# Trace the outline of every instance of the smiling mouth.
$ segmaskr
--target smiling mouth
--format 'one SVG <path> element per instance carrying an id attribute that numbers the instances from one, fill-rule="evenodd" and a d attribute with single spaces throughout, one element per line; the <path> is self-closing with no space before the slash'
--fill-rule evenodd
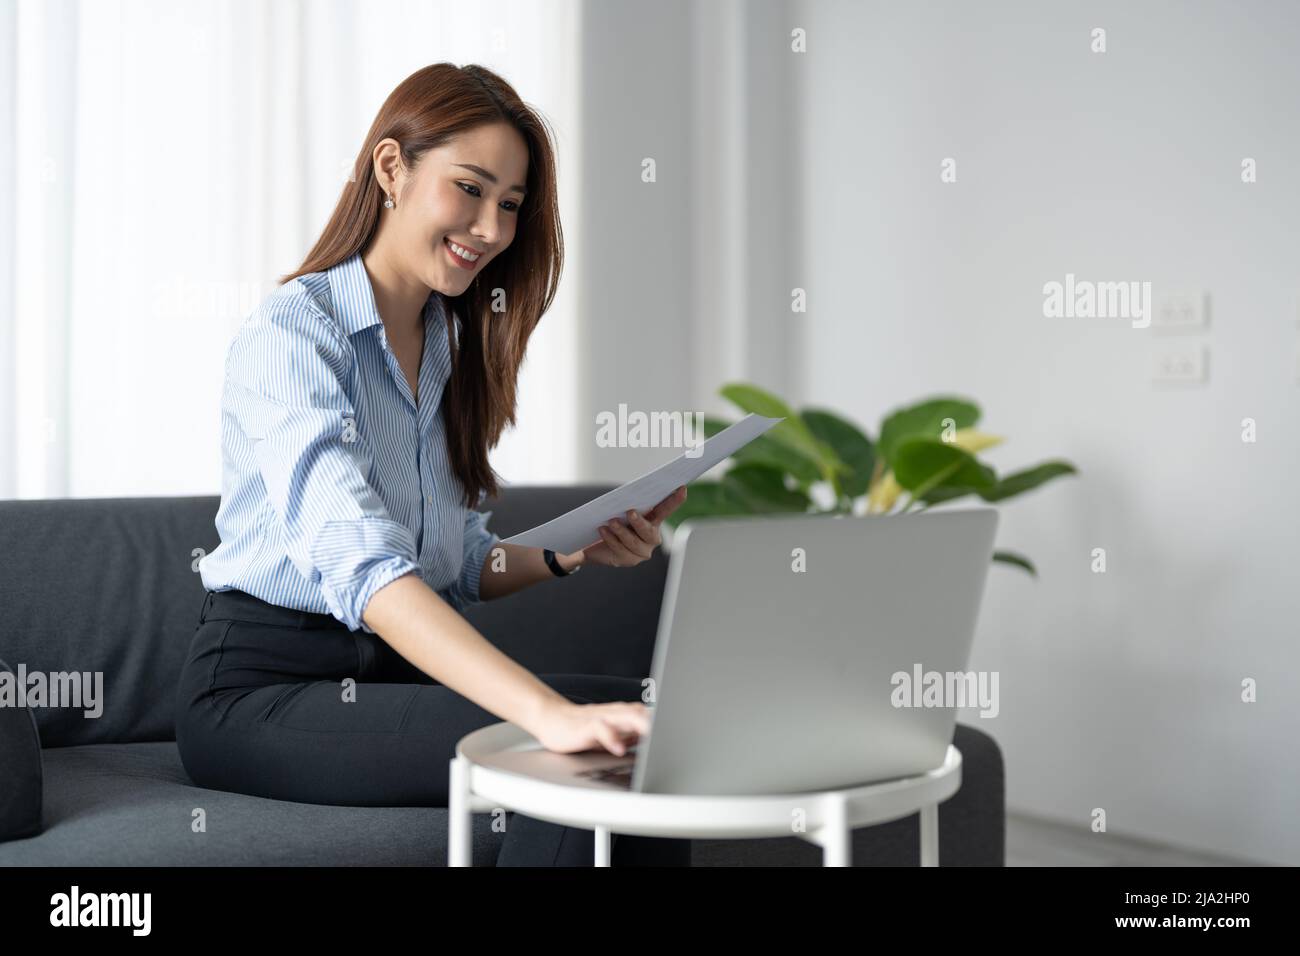
<path id="1" fill-rule="evenodd" d="M 482 253 L 474 254 L 448 239 L 444 239 L 443 244 L 455 264 L 463 268 L 472 269 L 476 267 L 478 260 L 482 258 Z M 464 249 L 465 255 L 457 252 L 455 246 Z"/>

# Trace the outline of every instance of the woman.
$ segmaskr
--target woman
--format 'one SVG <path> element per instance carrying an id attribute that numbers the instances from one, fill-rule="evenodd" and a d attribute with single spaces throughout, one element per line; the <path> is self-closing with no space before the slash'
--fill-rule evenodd
<path id="1" fill-rule="evenodd" d="M 331 218 L 303 265 L 254 311 L 229 347 L 222 404 L 223 494 L 216 521 L 222 544 L 199 563 L 207 595 L 177 694 L 177 740 L 186 770 L 200 786 L 302 802 L 349 805 L 447 806 L 449 762 L 462 735 L 498 720 L 511 720 L 558 753 L 599 747 L 620 755 L 650 727 L 639 679 L 597 675 L 533 675 L 485 640 L 458 612 L 591 563 L 623 567 L 640 563 L 660 544 L 659 524 L 685 497 L 684 486 L 646 515 L 610 522 L 594 545 L 567 555 L 501 543 L 474 507 L 499 490 L 486 454 L 515 416 L 516 381 L 530 335 L 553 299 L 563 260 L 552 145 L 540 120 L 501 78 L 480 67 L 439 63 L 403 80 L 380 109 Z M 513 814 L 497 865 L 593 865 L 593 833 Z M 612 863 L 689 865 L 690 841 L 613 836 Z"/>

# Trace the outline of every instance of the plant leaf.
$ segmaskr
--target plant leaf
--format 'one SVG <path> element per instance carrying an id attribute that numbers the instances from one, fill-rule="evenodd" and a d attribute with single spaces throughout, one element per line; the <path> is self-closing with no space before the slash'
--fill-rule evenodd
<path id="1" fill-rule="evenodd" d="M 907 439 L 919 437 L 941 441 L 944 428 L 944 419 L 952 418 L 956 429 L 973 427 L 979 420 L 980 410 L 973 402 L 956 396 L 947 396 L 929 400 L 893 411 L 883 420 L 875 452 L 891 466 L 895 465 L 895 454 L 900 444 Z"/>
<path id="2" fill-rule="evenodd" d="M 960 428 L 954 434 L 951 442 L 966 451 L 975 454 L 986 448 L 998 445 L 1005 441 L 1005 437 L 982 432 L 972 428 Z"/>
<path id="3" fill-rule="evenodd" d="M 794 414 L 790 407 L 776 395 L 750 383 L 732 382 L 719 388 L 719 394 L 748 413 L 754 413 L 767 417 L 789 418 Z"/>
<path id="4" fill-rule="evenodd" d="M 1017 566 L 1026 570 L 1033 576 L 1037 576 L 1036 570 L 1031 562 L 1026 558 L 1016 553 L 1004 550 L 994 551 L 992 558 L 993 560 Z"/>
<path id="5" fill-rule="evenodd" d="M 772 440 L 769 432 L 759 436 L 733 454 L 731 460 L 738 463 L 749 463 L 762 464 L 777 468 L 792 475 L 804 491 L 823 476 L 816 461 L 782 443 Z M 706 416 L 704 420 L 705 437 L 710 437 L 732 424 L 723 420 Z"/>
<path id="6" fill-rule="evenodd" d="M 687 499 L 673 512 L 664 519 L 664 523 L 675 528 L 688 518 L 715 515 L 740 515 L 753 513 L 745 502 L 736 498 L 733 493 L 719 482 L 698 480 L 688 484 Z"/>
<path id="7" fill-rule="evenodd" d="M 980 490 L 992 489 L 997 481 L 995 472 L 975 459 L 972 455 L 951 443 L 937 439 L 911 438 L 900 443 L 895 452 L 894 475 L 899 484 L 919 499 L 933 488 L 945 485 L 967 486 Z"/>
<path id="8" fill-rule="evenodd" d="M 847 469 L 839 479 L 841 491 L 854 499 L 868 491 L 875 462 L 875 450 L 871 441 L 856 425 L 829 411 L 822 409 L 803 409 L 800 414 L 814 436 L 829 446 Z"/>
<path id="9" fill-rule="evenodd" d="M 703 421 L 703 426 L 706 439 L 724 430 L 728 427 L 735 423 L 711 416 L 705 415 Z"/>
<path id="10" fill-rule="evenodd" d="M 801 417 L 777 396 L 749 383 L 736 382 L 725 385 L 719 390 L 719 394 L 746 412 L 784 419 L 766 432 L 764 436 L 785 445 L 818 463 L 825 469 L 833 468 L 839 463 L 833 452 L 817 440 Z"/>
<path id="11" fill-rule="evenodd" d="M 747 502 L 753 512 L 806 512 L 812 503 L 808 495 L 799 490 L 791 490 L 785 487 L 783 470 L 759 463 L 747 463 L 733 466 L 722 478 L 722 484 L 736 499 Z"/>
<path id="12" fill-rule="evenodd" d="M 884 473 L 870 489 L 867 504 L 869 513 L 887 513 L 894 505 L 902 489 L 891 470 Z"/>
<path id="13" fill-rule="evenodd" d="M 977 489 L 968 486 L 964 487 L 950 484 L 942 484 L 931 489 L 919 497 L 925 502 L 932 505 L 940 503 L 976 493 Z"/>
<path id="14" fill-rule="evenodd" d="M 992 487 L 978 492 L 985 501 L 997 501 L 1017 495 L 1032 489 L 1054 478 L 1068 474 L 1077 474 L 1077 469 L 1069 462 L 1062 460 L 1053 460 L 1004 476 Z"/>

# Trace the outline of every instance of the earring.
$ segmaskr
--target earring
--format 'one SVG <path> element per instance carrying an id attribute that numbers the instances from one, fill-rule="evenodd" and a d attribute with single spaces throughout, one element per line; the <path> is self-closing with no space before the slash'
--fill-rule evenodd
<path id="1" fill-rule="evenodd" d="M 385 208 L 394 208 L 394 203 L 390 194 L 384 203 Z"/>

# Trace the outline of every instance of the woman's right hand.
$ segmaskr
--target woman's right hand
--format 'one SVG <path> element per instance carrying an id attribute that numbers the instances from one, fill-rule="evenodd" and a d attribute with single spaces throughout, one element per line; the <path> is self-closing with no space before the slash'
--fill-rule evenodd
<path id="1" fill-rule="evenodd" d="M 620 702 L 579 704 L 564 700 L 555 704 L 544 713 L 531 731 L 546 750 L 562 753 L 571 753 L 599 747 L 620 756 L 650 730 L 650 711 L 643 702 Z"/>

